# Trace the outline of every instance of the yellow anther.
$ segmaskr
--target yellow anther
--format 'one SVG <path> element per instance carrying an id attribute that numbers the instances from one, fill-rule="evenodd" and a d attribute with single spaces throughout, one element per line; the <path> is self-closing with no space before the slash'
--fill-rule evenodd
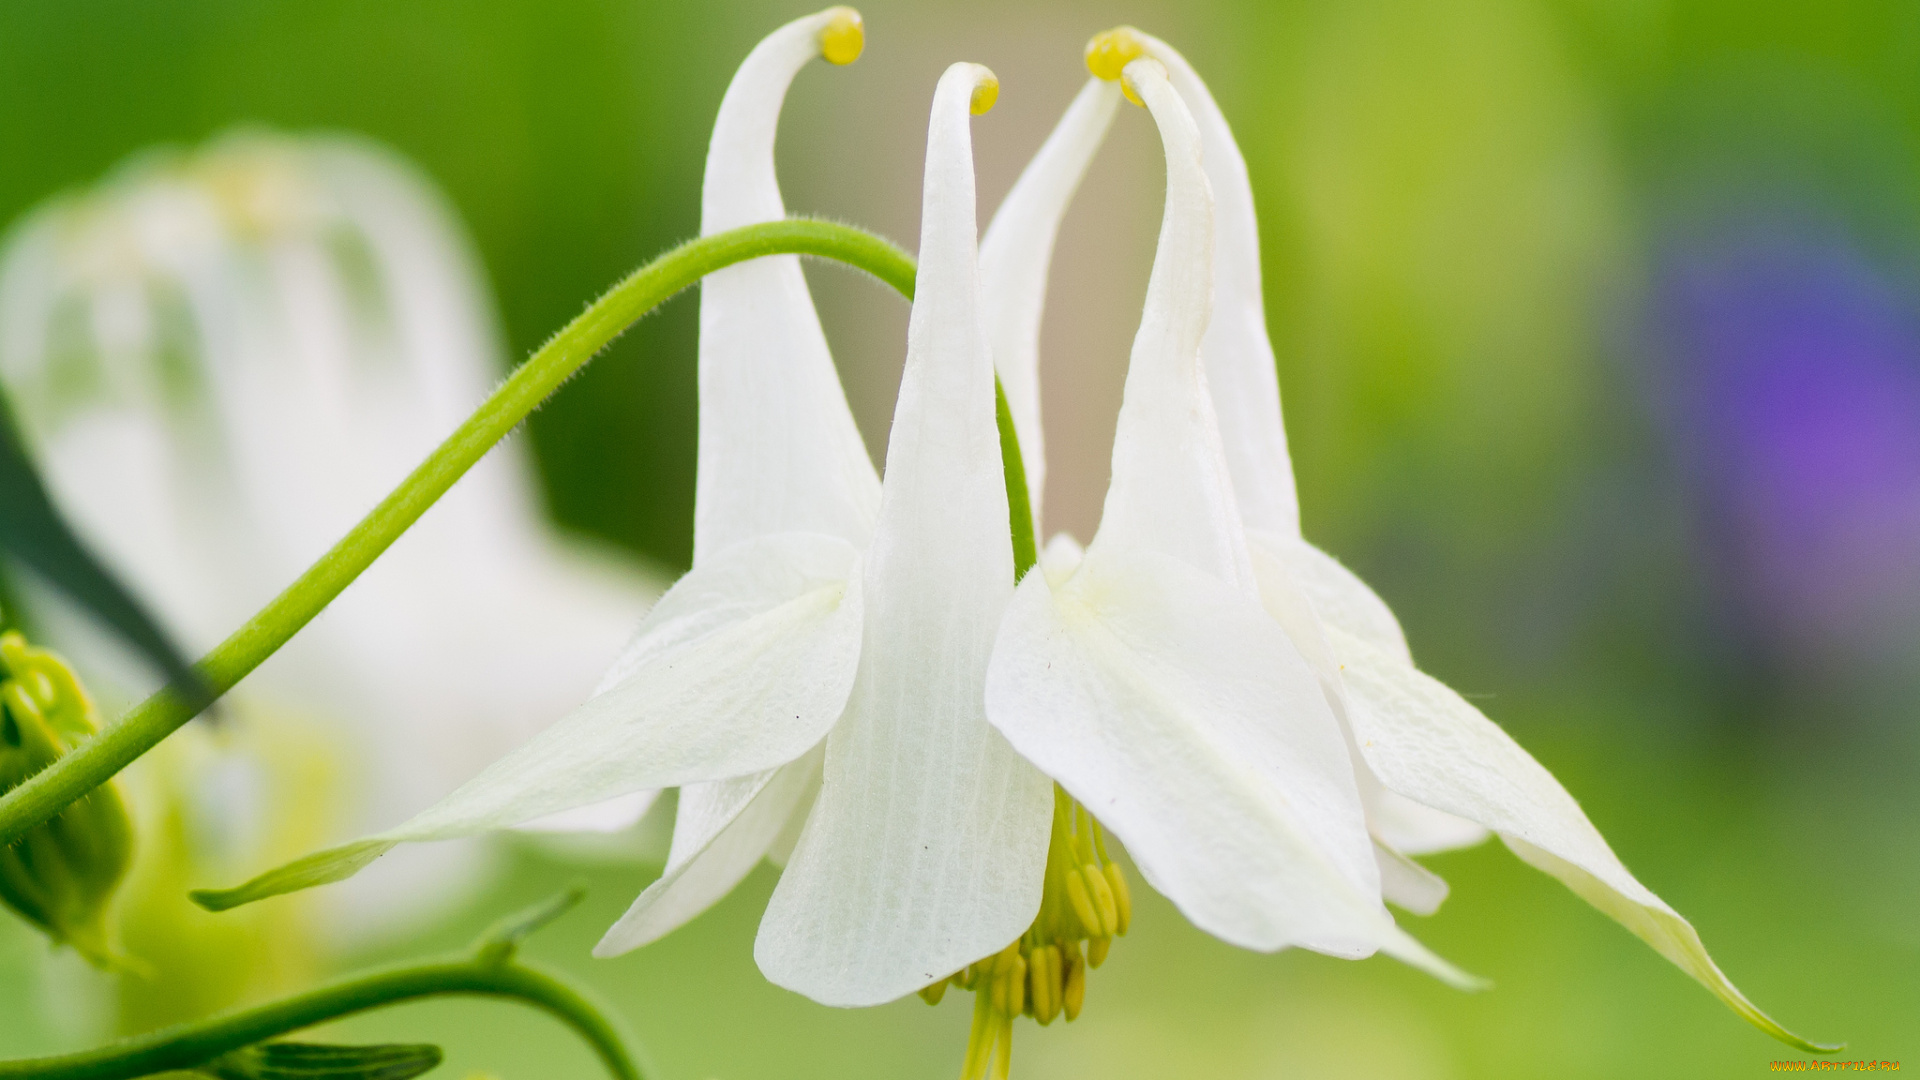
<path id="1" fill-rule="evenodd" d="M 1054 946 L 1044 946 L 1034 951 L 1030 958 L 1030 997 L 1033 1017 L 1043 1026 L 1050 1024 L 1061 1011 L 1063 990 L 1063 967 L 1061 950 Z"/>
<path id="2" fill-rule="evenodd" d="M 1026 960 L 1016 955 L 1008 966 L 1003 978 L 1006 989 L 1004 1015 L 1010 1017 L 1019 1015 L 1025 1011 L 1027 985 L 1029 966 Z"/>
<path id="3" fill-rule="evenodd" d="M 1093 75 L 1108 82 L 1119 79 L 1127 63 L 1145 54 L 1145 45 L 1137 31 L 1129 26 L 1120 26 L 1097 35 L 1089 41 L 1085 53 L 1086 64 Z"/>
<path id="4" fill-rule="evenodd" d="M 938 1005 L 942 999 L 951 981 L 950 979 L 943 979 L 920 990 L 918 994 L 930 1005 Z"/>
<path id="5" fill-rule="evenodd" d="M 1131 918 L 1131 905 L 1130 888 L 1124 875 L 1117 864 L 1109 862 L 1105 865 L 1103 872 L 1111 891 L 1115 903 L 1117 918 L 1115 933 L 1123 935 L 1129 930 Z"/>
<path id="6" fill-rule="evenodd" d="M 1086 880 L 1088 891 L 1101 920 L 1101 936 L 1112 937 L 1118 932 L 1119 920 L 1115 898 L 1108 881 L 1099 868 L 1090 863 L 1082 867 L 1081 874 Z"/>
<path id="7" fill-rule="evenodd" d="M 1063 979 L 1062 1004 L 1065 1017 L 1070 1022 L 1076 1019 L 1080 1013 L 1084 1004 L 1086 983 L 1085 978 L 1087 966 L 1078 956 L 1077 950 L 1073 950 L 1064 958 L 1065 972 Z"/>
<path id="8" fill-rule="evenodd" d="M 1045 1010 L 1048 1002 L 1048 989 L 1045 983 L 1046 969 L 1045 957 L 1046 947 L 1042 946 L 1034 949 L 1028 956 L 1028 975 L 1025 1005 L 1027 1014 L 1038 1020 Z"/>
<path id="9" fill-rule="evenodd" d="M 820 34 L 821 56 L 835 65 L 847 65 L 858 59 L 864 49 L 864 33 L 862 16 L 854 8 L 842 6 L 828 9 L 829 21 Z"/>
<path id="10" fill-rule="evenodd" d="M 1108 954 L 1111 944 L 1111 938 L 1103 937 L 1089 939 L 1087 951 L 1088 966 L 1094 968 L 1101 966 Z"/>
<path id="11" fill-rule="evenodd" d="M 970 108 L 973 115 L 983 115 L 992 109 L 996 102 L 999 89 L 998 79 L 992 72 L 982 68 L 982 75 L 972 91 L 970 102 Z"/>
<path id="12" fill-rule="evenodd" d="M 1104 933 L 1104 925 L 1089 891 L 1087 883 L 1083 876 L 1077 871 L 1070 871 L 1065 875 L 1067 896 L 1076 916 L 1090 937 L 1098 937 Z"/>

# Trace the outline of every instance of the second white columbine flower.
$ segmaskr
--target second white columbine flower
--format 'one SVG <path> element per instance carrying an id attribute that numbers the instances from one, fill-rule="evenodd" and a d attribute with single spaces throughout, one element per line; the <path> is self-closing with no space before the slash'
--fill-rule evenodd
<path id="1" fill-rule="evenodd" d="M 1246 166 L 1223 115 L 1198 75 L 1176 49 L 1151 36 L 1125 27 L 1097 36 L 1087 52 L 1094 73 L 1110 79 L 1145 55 L 1166 64 L 1173 86 L 1199 121 L 1207 171 L 1219 200 L 1214 257 L 1214 322 L 1200 348 L 1234 491 L 1244 519 L 1260 599 L 1312 666 L 1348 734 L 1388 897 L 1412 910 L 1430 912 L 1447 893 L 1443 882 L 1404 856 L 1473 843 L 1492 830 L 1521 858 L 1555 877 L 1652 946 L 1751 1023 L 1779 1040 L 1816 1053 L 1833 1050 L 1788 1032 L 1749 1001 L 1714 964 L 1693 926 L 1630 874 L 1565 789 L 1511 737 L 1453 690 L 1417 669 L 1397 621 L 1386 604 L 1352 572 L 1304 539 L 1281 415 L 1275 362 L 1265 325 L 1254 203 Z"/>
<path id="2" fill-rule="evenodd" d="M 1058 539 L 1020 587 L 998 639 L 986 688 L 989 716 L 1010 741 L 1123 840 L 1145 877 L 1200 926 L 1230 942 L 1264 950 L 1299 945 L 1356 957 L 1381 949 L 1453 979 L 1458 975 L 1395 927 L 1379 901 L 1380 886 L 1346 749 L 1312 670 L 1263 610 L 1199 360 L 1212 294 L 1213 206 L 1195 123 L 1156 60 L 1129 65 L 1125 75 L 1160 127 L 1168 165 L 1167 207 L 1115 437 L 1112 477 L 1100 529 L 1082 556 Z"/>

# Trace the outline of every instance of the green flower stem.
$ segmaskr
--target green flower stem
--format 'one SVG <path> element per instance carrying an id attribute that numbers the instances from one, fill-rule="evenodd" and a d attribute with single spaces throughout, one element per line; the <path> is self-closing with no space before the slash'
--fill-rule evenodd
<path id="1" fill-rule="evenodd" d="M 890 242 L 853 227 L 822 221 L 796 219 L 744 227 L 683 243 L 622 280 L 521 365 L 468 419 L 365 518 L 280 595 L 195 665 L 213 697 L 225 693 L 291 638 L 335 598 L 489 450 L 603 347 L 659 304 L 716 270 L 756 257 L 791 253 L 830 258 L 862 269 L 911 298 L 915 271 L 913 259 Z M 10 845 L 107 780 L 187 722 L 211 698 L 184 690 L 176 682 L 162 689 L 47 768 L 0 797 L 0 846 Z"/>
<path id="2" fill-rule="evenodd" d="M 94 1050 L 60 1056 L 0 1062 L 0 1080 L 31 1077 L 35 1080 L 125 1080 L 161 1072 L 193 1068 L 228 1052 L 347 1015 L 430 996 L 460 994 L 512 999 L 540 1008 L 564 1022 L 589 1043 L 610 1074 L 620 1080 L 643 1080 L 620 1032 L 586 996 L 556 977 L 520 963 L 491 961 L 483 955 L 402 966 L 346 979 L 282 1001 L 161 1030 Z"/>

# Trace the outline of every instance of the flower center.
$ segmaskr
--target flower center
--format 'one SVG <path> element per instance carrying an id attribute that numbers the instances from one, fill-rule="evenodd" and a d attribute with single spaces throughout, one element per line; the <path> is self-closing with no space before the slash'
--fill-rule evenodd
<path id="1" fill-rule="evenodd" d="M 1103 964 L 1114 937 L 1126 933 L 1131 919 L 1131 895 L 1125 875 L 1106 850 L 1102 830 L 1094 817 L 1056 784 L 1052 830 L 1040 911 L 1026 933 L 1002 950 L 919 992 L 929 1004 L 938 1004 L 950 985 L 975 992 L 974 1016 L 961 1080 L 1006 1079 L 1010 1068 L 1013 1018 L 1024 1015 L 1045 1026 L 1063 1014 L 1069 1022 L 1078 1017 L 1084 1002 L 1087 969 Z"/>

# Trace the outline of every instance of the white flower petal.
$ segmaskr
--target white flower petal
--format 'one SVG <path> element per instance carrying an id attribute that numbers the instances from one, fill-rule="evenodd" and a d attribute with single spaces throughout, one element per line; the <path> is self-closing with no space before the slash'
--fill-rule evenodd
<path id="1" fill-rule="evenodd" d="M 986 70 L 962 63 L 947 70 L 936 92 L 929 132 L 918 287 L 909 328 L 908 354 L 892 429 L 880 518 L 866 562 L 866 638 L 849 710 L 828 738 L 822 791 L 769 906 L 756 946 L 756 958 L 769 980 L 832 1006 L 874 1005 L 905 995 L 1003 947 L 1027 929 L 1039 906 L 1052 810 L 1051 786 L 987 724 L 981 686 L 994 635 L 1012 586 L 1013 561 L 994 407 L 993 372 L 979 310 L 969 103 Z"/>
<path id="2" fill-rule="evenodd" d="M 1319 621 L 1368 642 L 1372 646 L 1407 663 L 1412 663 L 1410 650 L 1402 630 L 1388 605 L 1359 577 L 1333 557 L 1296 534 L 1249 529 L 1249 545 L 1284 568 L 1298 594 L 1309 602 Z"/>
<path id="3" fill-rule="evenodd" d="M 879 481 L 847 404 L 796 255 L 755 259 L 708 275 L 701 287 L 699 346 L 699 408 L 694 563 L 752 536 L 784 531 L 824 532 L 863 547 L 870 535 L 879 499 Z M 712 134 L 703 189 L 702 235 L 785 217 L 774 169 L 773 149 L 781 102 L 794 75 L 820 51 L 820 33 L 835 16 L 830 10 L 793 21 L 762 40 L 739 68 L 723 100 Z"/>
<path id="4" fill-rule="evenodd" d="M 982 238 L 979 259 L 983 312 L 995 363 L 1019 440 L 1034 520 L 1039 522 L 1046 470 L 1040 406 L 1039 342 L 1050 260 L 1062 217 L 1111 123 L 1121 94 L 1117 85 L 1093 78 L 1084 86 L 1003 201 Z"/>
<path id="5" fill-rule="evenodd" d="M 1175 557 L 1248 591 L 1256 587 L 1200 361 L 1199 346 L 1207 325 L 1211 290 L 1211 198 L 1200 158 L 1200 141 L 1191 116 L 1167 82 L 1164 69 L 1152 60 L 1135 60 L 1125 71 L 1159 125 L 1167 166 L 1166 207 L 1141 323 L 1133 345 L 1115 436 L 1110 483 L 1099 528 L 1088 550 L 1106 546 L 1157 551 Z"/>
<path id="6" fill-rule="evenodd" d="M 1299 537 L 1250 532 L 1250 548 L 1264 608 L 1286 631 L 1314 669 L 1348 739 L 1369 828 L 1373 835 L 1401 853 L 1425 854 L 1484 842 L 1488 830 L 1468 821 L 1415 803 L 1384 788 L 1374 776 L 1353 740 L 1347 717 L 1346 691 L 1338 660 L 1322 626 L 1361 630 L 1375 646 L 1405 655 L 1406 644 L 1390 611 L 1355 575 Z"/>
<path id="7" fill-rule="evenodd" d="M 745 775 L 792 762 L 821 740 L 845 704 L 859 654 L 861 615 L 858 591 L 847 578 L 859 565 L 851 546 L 836 538 L 798 533 L 773 535 L 734 546 L 688 574 L 657 604 L 619 664 L 611 686 L 422 814 L 379 837 L 386 840 L 438 839 L 502 828 L 635 791 Z"/>
<path id="8" fill-rule="evenodd" d="M 669 860 L 661 878 L 648 887 L 594 948 L 594 956 L 616 956 L 658 939 L 709 908 L 747 876 L 791 823 L 803 819 L 819 786 L 822 753 L 818 748 L 792 763 L 755 775 L 682 787 Z"/>
<path id="9" fill-rule="evenodd" d="M 1167 66 L 1172 83 L 1195 118 L 1203 145 L 1205 166 L 1215 197 L 1214 311 L 1201 352 L 1241 513 L 1248 527 L 1286 533 L 1299 532 L 1298 502 L 1282 419 L 1275 359 L 1266 328 L 1260 266 L 1258 226 L 1245 162 L 1217 103 L 1187 61 L 1168 44 L 1150 35 L 1138 34 L 1149 55 Z"/>
<path id="10" fill-rule="evenodd" d="M 1062 532 L 1054 535 L 1038 555 L 1038 567 L 1056 587 L 1070 577 L 1084 558 L 1084 548 L 1069 534 Z"/>
<path id="11" fill-rule="evenodd" d="M 1691 925 L 1629 874 L 1566 790 L 1502 730 L 1445 685 L 1337 628 L 1329 634 L 1345 666 L 1353 727 L 1366 758 L 1387 787 L 1418 802 L 1470 819 L 1495 831 L 1526 861 L 1562 880 L 1579 895 L 1616 920 L 1701 983 L 1747 1020 L 1794 1045 L 1811 1045 L 1783 1029 L 1749 1002 L 1715 965 Z"/>
<path id="12" fill-rule="evenodd" d="M 1478 845 L 1487 839 L 1490 831 L 1475 822 L 1422 805 L 1382 786 L 1368 803 L 1369 827 L 1376 837 L 1405 855 L 1422 855 Z"/>
<path id="13" fill-rule="evenodd" d="M 622 831 L 638 823 L 654 806 L 662 792 L 655 789 L 633 792 L 606 800 L 544 816 L 515 826 L 516 830 L 531 833 L 612 833 Z"/>
<path id="14" fill-rule="evenodd" d="M 1392 927 L 1378 905 L 1379 883 L 1347 752 L 1314 674 L 1254 601 L 1209 575 L 1156 552 L 1090 552 L 1073 577 L 1056 591 L 1042 575 L 1028 575 L 1008 610 L 987 676 L 988 714 L 1017 750 L 1064 786 L 1123 841 L 1149 882 L 1172 899 L 1195 924 L 1235 944 L 1269 950 L 1313 942 L 1346 942 L 1339 952 L 1364 956 Z"/>
<path id="15" fill-rule="evenodd" d="M 1418 915 L 1431 915 L 1438 909 L 1449 893 L 1449 888 L 1445 881 L 1390 845 L 1376 839 L 1373 848 L 1380 874 L 1382 894 L 1387 901 Z"/>

